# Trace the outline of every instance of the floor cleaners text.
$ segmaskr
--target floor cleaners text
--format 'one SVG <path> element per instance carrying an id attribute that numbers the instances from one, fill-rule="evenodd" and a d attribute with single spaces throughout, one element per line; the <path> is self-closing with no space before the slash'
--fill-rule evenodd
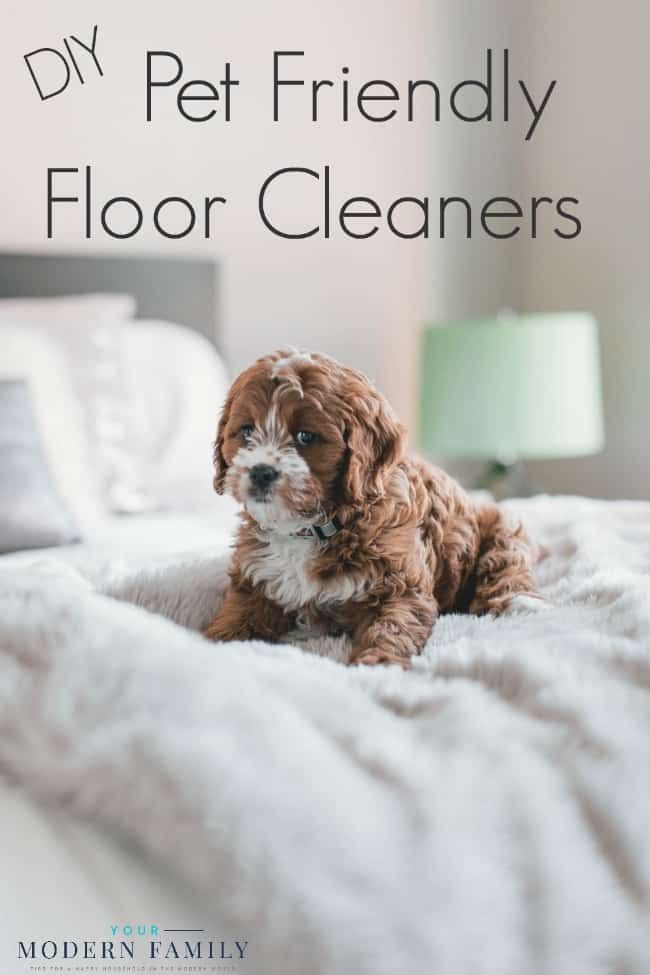
<path id="1" fill-rule="evenodd" d="M 555 198 L 542 195 L 519 200 L 504 194 L 477 203 L 462 196 L 403 196 L 382 202 L 366 195 L 338 196 L 333 168 L 325 164 L 320 170 L 299 166 L 283 167 L 268 175 L 257 192 L 257 208 L 262 225 L 276 237 L 293 240 L 342 235 L 357 240 L 369 239 L 382 231 L 406 240 L 421 238 L 468 238 L 480 236 L 503 240 L 522 234 L 533 239 L 551 232 L 566 241 L 579 236 L 582 226 L 576 211 L 580 201 L 571 195 Z M 104 236 L 116 239 L 128 239 L 154 232 L 164 238 L 178 240 L 192 235 L 214 240 L 219 238 L 219 219 L 228 201 L 222 194 L 191 199 L 178 195 L 169 195 L 148 206 L 127 194 L 105 198 L 96 186 L 92 166 L 78 167 L 52 167 L 47 169 L 47 238 L 53 239 L 62 223 L 65 236 L 76 231 L 89 240 Z M 288 217 L 277 199 L 281 197 L 286 206 L 287 193 L 301 201 Z"/>

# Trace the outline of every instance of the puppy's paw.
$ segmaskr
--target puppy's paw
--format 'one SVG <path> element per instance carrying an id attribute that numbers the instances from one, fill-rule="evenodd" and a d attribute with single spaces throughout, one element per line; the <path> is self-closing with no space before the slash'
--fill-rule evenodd
<path id="1" fill-rule="evenodd" d="M 218 619 L 201 631 L 203 637 L 212 642 L 230 642 L 236 639 L 236 635 L 234 635 L 231 629 L 221 624 Z"/>
<path id="2" fill-rule="evenodd" d="M 540 596 L 520 593 L 511 600 L 503 615 L 506 616 L 519 616 L 536 614 L 550 609 L 551 605 Z"/>
<path id="3" fill-rule="evenodd" d="M 406 670 L 411 668 L 411 662 L 409 657 L 403 656 L 376 648 L 371 648 L 353 654 L 350 660 L 351 665 L 391 665 L 395 664 Z"/>

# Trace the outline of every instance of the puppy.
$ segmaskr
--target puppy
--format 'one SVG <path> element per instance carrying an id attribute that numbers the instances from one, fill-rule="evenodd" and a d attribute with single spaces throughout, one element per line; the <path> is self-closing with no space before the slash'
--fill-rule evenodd
<path id="1" fill-rule="evenodd" d="M 258 360 L 236 379 L 226 399 L 214 444 L 215 490 L 232 495 L 244 508 L 229 572 L 230 585 L 218 614 L 204 633 L 209 639 L 221 641 L 259 639 L 276 642 L 296 627 L 317 627 L 330 633 L 349 633 L 353 644 L 350 662 L 361 664 L 396 663 L 408 668 L 412 656 L 422 651 L 439 613 L 458 612 L 500 615 L 518 596 L 537 597 L 532 571 L 533 551 L 521 528 L 511 528 L 495 505 L 476 505 L 455 481 L 439 469 L 405 454 L 405 432 L 389 405 L 363 374 L 324 355 L 282 350 Z"/>

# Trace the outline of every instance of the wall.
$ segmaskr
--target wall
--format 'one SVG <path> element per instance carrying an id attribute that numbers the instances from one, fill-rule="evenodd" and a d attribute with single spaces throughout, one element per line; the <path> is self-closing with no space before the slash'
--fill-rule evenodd
<path id="1" fill-rule="evenodd" d="M 532 141 L 525 143 L 517 129 L 494 125 L 491 131 L 470 126 L 457 136 L 449 132 L 444 167 L 460 192 L 482 198 L 504 191 L 524 200 L 534 195 L 578 196 L 583 229 L 579 238 L 568 242 L 546 233 L 531 241 L 522 234 L 510 241 L 463 241 L 438 248 L 428 305 L 431 318 L 452 321 L 509 308 L 521 311 L 578 309 L 593 311 L 600 325 L 607 440 L 605 450 L 597 457 L 530 464 L 532 482 L 551 491 L 610 497 L 650 498 L 650 275 L 647 268 L 650 212 L 650 114 L 645 78 L 650 20 L 650 7 L 645 0 L 629 0 L 616 4 L 583 0 L 540 0 L 525 4 L 518 0 L 484 0 L 448 5 L 446 55 L 451 67 L 472 62 L 485 47 L 511 47 L 514 77 L 524 77 L 534 90 L 544 91 L 551 79 L 557 79 L 556 91 Z M 457 473 L 472 477 L 477 465 L 446 463 Z"/>
<path id="2" fill-rule="evenodd" d="M 617 4 L 579 0 L 538 0 L 531 8 L 525 35 L 531 54 L 530 72 L 533 77 L 558 77 L 558 100 L 547 120 L 545 137 L 525 162 L 525 187 L 531 193 L 543 188 L 572 191 L 581 199 L 584 229 L 577 241 L 539 240 L 522 250 L 522 306 L 526 309 L 586 308 L 594 312 L 600 322 L 607 435 L 606 450 L 596 458 L 541 465 L 534 473 L 551 489 L 614 497 L 650 498 L 650 276 L 648 269 L 650 230 L 650 117 L 646 79 L 650 30 L 650 8 L 645 0 L 625 0 Z"/>

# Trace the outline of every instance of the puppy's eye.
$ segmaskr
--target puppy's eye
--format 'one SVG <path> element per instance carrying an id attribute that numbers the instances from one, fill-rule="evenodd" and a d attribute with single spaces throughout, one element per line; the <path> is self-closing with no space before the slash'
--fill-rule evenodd
<path id="1" fill-rule="evenodd" d="M 253 433 L 254 429 L 253 425 L 249 424 L 244 424 L 240 429 L 239 434 L 244 441 L 249 442 Z"/>
<path id="2" fill-rule="evenodd" d="M 297 432 L 295 439 L 297 443 L 301 446 L 307 446 L 313 443 L 315 438 L 315 434 L 305 430 L 301 430 Z"/>

